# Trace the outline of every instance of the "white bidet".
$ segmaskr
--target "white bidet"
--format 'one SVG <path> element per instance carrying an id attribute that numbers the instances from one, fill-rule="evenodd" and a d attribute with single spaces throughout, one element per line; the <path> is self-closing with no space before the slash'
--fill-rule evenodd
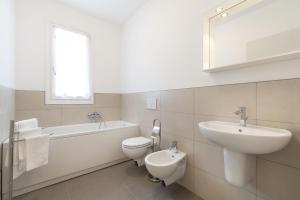
<path id="1" fill-rule="evenodd" d="M 167 186 L 173 183 L 183 177 L 185 172 L 186 166 L 186 153 L 178 151 L 167 150 L 163 150 L 147 155 L 145 159 L 146 167 L 150 174 L 158 178 L 162 181 L 165 186 Z"/>

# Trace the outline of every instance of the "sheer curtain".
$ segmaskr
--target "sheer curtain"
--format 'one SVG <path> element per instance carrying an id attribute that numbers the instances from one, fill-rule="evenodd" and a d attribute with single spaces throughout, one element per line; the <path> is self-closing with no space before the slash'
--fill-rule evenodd
<path id="1" fill-rule="evenodd" d="M 90 38 L 86 35 L 74 32 L 69 31 L 58 27 L 53 27 L 53 46 L 52 53 L 53 57 L 52 78 L 52 98 L 57 99 L 81 100 L 80 99 L 86 100 L 91 98 L 92 93 L 91 89 L 90 70 Z"/>

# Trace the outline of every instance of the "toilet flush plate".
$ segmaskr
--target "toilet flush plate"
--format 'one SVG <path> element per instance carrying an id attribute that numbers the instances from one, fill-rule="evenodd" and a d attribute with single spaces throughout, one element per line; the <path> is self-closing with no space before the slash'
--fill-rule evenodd
<path id="1" fill-rule="evenodd" d="M 148 97 L 147 100 L 147 102 L 146 106 L 147 104 L 147 109 L 152 110 L 157 110 L 157 98 L 153 97 Z"/>

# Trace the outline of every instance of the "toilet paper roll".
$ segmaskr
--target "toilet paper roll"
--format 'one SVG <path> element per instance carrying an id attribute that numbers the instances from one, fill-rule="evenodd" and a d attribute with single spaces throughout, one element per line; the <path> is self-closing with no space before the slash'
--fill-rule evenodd
<path id="1" fill-rule="evenodd" d="M 154 126 L 152 132 L 153 135 L 158 135 L 160 132 L 160 127 Z"/>

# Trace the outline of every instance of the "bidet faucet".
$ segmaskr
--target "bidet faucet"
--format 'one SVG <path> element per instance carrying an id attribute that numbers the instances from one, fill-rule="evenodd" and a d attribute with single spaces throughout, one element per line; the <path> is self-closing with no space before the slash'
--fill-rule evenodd
<path id="1" fill-rule="evenodd" d="M 173 153 L 178 153 L 178 149 L 177 146 L 178 142 L 177 141 L 173 141 L 170 148 L 169 149 L 169 150 L 175 152 Z"/>
<path id="2" fill-rule="evenodd" d="M 247 122 L 248 118 L 246 110 L 247 108 L 244 106 L 242 106 L 238 108 L 240 109 L 235 112 L 236 115 L 240 115 L 240 126 L 244 126 L 245 127 L 247 126 Z"/>

